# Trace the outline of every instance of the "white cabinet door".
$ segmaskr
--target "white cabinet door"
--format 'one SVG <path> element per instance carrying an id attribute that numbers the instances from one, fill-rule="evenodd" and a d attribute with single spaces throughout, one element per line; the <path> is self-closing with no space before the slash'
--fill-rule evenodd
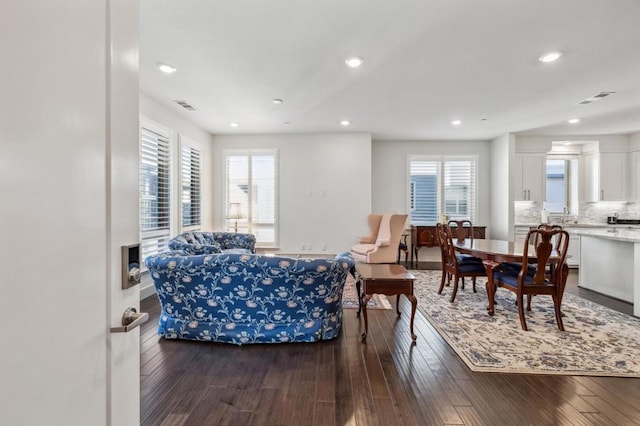
<path id="1" fill-rule="evenodd" d="M 628 155 L 623 153 L 593 153 L 584 155 L 584 178 L 583 182 L 585 186 L 584 196 L 586 202 L 603 201 L 627 201 L 627 168 Z"/>
<path id="2" fill-rule="evenodd" d="M 640 151 L 635 151 L 631 153 L 630 159 L 631 163 L 630 170 L 630 186 L 629 184 L 630 194 L 629 198 L 631 202 L 632 201 L 640 202 Z"/>
<path id="3" fill-rule="evenodd" d="M 531 228 L 528 226 L 516 226 L 514 229 L 514 243 L 515 247 L 519 248 L 524 247 L 524 242 L 528 233 Z"/>
<path id="4" fill-rule="evenodd" d="M 546 198 L 545 187 L 546 154 L 524 154 L 515 156 L 513 180 L 514 196 L 514 201 L 544 201 Z"/>
<path id="5" fill-rule="evenodd" d="M 595 153 L 592 153 L 583 155 L 583 161 L 584 169 L 582 182 L 584 187 L 583 194 L 586 202 L 594 202 L 600 200 L 599 169 L 599 156 Z"/>
<path id="6" fill-rule="evenodd" d="M 569 239 L 569 243 L 566 262 L 569 267 L 580 267 L 580 235 L 571 234 Z"/>
<path id="7" fill-rule="evenodd" d="M 627 198 L 626 190 L 627 184 L 627 167 L 628 155 L 621 153 L 600 153 L 600 201 L 625 201 Z"/>

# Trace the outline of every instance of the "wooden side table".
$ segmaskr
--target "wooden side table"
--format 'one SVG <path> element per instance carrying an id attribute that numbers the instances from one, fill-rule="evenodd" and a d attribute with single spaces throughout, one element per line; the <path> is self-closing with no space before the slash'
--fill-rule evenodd
<path id="1" fill-rule="evenodd" d="M 413 286 L 415 277 L 405 269 L 402 265 L 394 264 L 368 264 L 360 263 L 356 265 L 356 276 L 357 274 L 356 286 L 359 297 L 359 305 L 358 316 L 362 309 L 364 320 L 364 331 L 362 335 L 362 341 L 366 340 L 368 330 L 367 305 L 373 294 L 381 294 L 389 296 L 396 295 L 397 297 L 396 303 L 397 315 L 401 315 L 399 308 L 399 299 L 401 294 L 405 295 L 411 303 L 412 306 L 410 324 L 410 329 L 412 340 L 415 341 L 417 337 L 414 332 L 414 321 L 417 304 L 417 300 L 413 293 Z"/>

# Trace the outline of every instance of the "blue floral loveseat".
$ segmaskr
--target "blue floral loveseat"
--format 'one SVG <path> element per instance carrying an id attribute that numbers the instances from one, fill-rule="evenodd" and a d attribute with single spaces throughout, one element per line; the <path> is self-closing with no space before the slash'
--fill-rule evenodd
<path id="1" fill-rule="evenodd" d="M 338 336 L 342 323 L 342 292 L 347 275 L 353 270 L 354 262 L 348 252 L 329 259 L 298 259 L 250 254 L 223 253 L 217 254 L 191 255 L 184 252 L 168 252 L 146 258 L 145 262 L 150 271 L 162 309 L 157 333 L 168 339 L 186 339 L 232 343 L 239 345 L 257 343 L 309 342 L 332 339 Z"/>
<path id="2" fill-rule="evenodd" d="M 181 250 L 191 254 L 205 254 L 229 252 L 238 253 L 255 253 L 255 247 L 256 239 L 253 234 L 248 234 L 228 232 L 211 232 L 192 231 L 185 232 L 171 239 L 168 245 L 170 250 Z"/>

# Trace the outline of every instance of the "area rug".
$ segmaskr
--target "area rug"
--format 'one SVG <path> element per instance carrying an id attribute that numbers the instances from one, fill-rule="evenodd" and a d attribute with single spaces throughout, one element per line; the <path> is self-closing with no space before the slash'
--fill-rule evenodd
<path id="1" fill-rule="evenodd" d="M 344 309 L 356 309 L 359 307 L 356 287 L 355 284 L 355 280 L 352 275 L 348 274 L 343 290 L 342 303 Z M 386 296 L 375 294 L 373 296 L 367 304 L 367 310 L 378 309 L 391 309 L 392 307 Z"/>
<path id="2" fill-rule="evenodd" d="M 529 332 L 521 330 L 514 293 L 498 288 L 494 317 L 488 316 L 486 309 L 488 303 L 485 288 L 486 279 L 477 279 L 477 293 L 473 293 L 470 278 L 464 290 L 459 289 L 454 303 L 450 303 L 451 287 L 446 287 L 441 295 L 437 294 L 441 275 L 440 271 L 412 270 L 416 278 L 414 291 L 419 303 L 419 309 L 433 326 L 455 351 L 472 371 L 511 373 L 608 376 L 640 377 L 640 319 L 610 309 L 565 292 L 562 304 L 565 333 L 557 328 L 551 296 L 535 296 L 532 302 L 532 311 L 525 313 Z"/>

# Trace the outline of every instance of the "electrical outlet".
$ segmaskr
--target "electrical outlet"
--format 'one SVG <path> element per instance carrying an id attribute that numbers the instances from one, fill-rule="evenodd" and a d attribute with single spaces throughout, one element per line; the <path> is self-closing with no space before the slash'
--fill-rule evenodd
<path id="1" fill-rule="evenodd" d="M 304 244 L 306 243 L 301 243 L 300 248 L 301 250 L 305 250 L 306 245 Z"/>
<path id="2" fill-rule="evenodd" d="M 321 246 L 321 250 L 323 251 L 326 251 L 327 249 L 327 245 L 323 243 Z"/>
<path id="3" fill-rule="evenodd" d="M 307 243 L 307 250 L 312 250 L 312 243 Z"/>

